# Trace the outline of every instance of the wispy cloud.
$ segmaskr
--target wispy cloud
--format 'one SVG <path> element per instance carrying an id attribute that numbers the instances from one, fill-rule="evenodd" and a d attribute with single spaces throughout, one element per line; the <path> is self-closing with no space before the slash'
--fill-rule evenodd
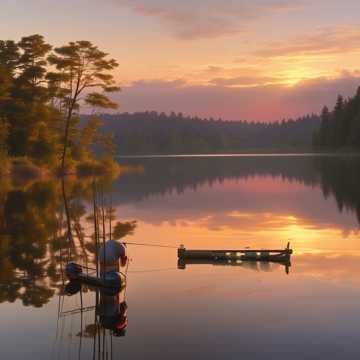
<path id="1" fill-rule="evenodd" d="M 169 29 L 174 36 L 181 39 L 190 40 L 204 38 L 213 38 L 237 34 L 245 31 L 246 27 L 245 25 L 250 21 L 276 12 L 297 10 L 303 6 L 305 0 L 229 0 L 225 1 L 219 0 L 178 1 L 172 0 L 155 0 L 151 1 L 145 0 L 114 0 L 120 4 L 129 7 L 135 12 L 140 15 L 154 18 Z"/>
<path id="2" fill-rule="evenodd" d="M 313 56 L 319 56 L 349 53 L 360 50 L 360 27 L 350 26 L 339 26 L 335 27 L 327 27 L 318 29 L 312 33 L 300 35 L 291 39 L 279 42 L 272 42 L 264 45 L 261 49 L 254 52 L 254 56 L 265 57 L 280 57 Z"/>
<path id="3" fill-rule="evenodd" d="M 280 78 L 268 76 L 251 76 L 247 75 L 249 76 L 244 76 L 225 78 L 220 77 L 212 79 L 208 82 L 211 84 L 219 86 L 254 86 L 263 85 L 271 83 L 281 83 L 282 79 Z"/>

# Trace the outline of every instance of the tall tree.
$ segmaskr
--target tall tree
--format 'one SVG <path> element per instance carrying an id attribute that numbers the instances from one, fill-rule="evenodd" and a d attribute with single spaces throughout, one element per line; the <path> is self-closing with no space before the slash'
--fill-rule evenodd
<path id="1" fill-rule="evenodd" d="M 329 111 L 328 107 L 325 106 L 322 110 L 321 115 L 321 122 L 319 132 L 319 145 L 325 147 L 330 145 L 331 138 L 330 133 L 330 127 L 331 115 Z"/>
<path id="2" fill-rule="evenodd" d="M 10 93 L 13 82 L 13 78 L 19 54 L 18 53 L 18 48 L 15 42 L 11 41 L 2 41 L 1 39 L 0 44 L 0 157 L 4 157 L 7 153 L 8 147 L 7 148 L 8 132 L 8 120 L 6 114 L 6 108 L 5 104 L 9 101 L 10 97 Z"/>
<path id="3" fill-rule="evenodd" d="M 31 152 L 31 146 L 37 139 L 39 134 L 39 130 L 49 118 L 51 111 L 48 105 L 48 94 L 45 79 L 46 69 L 47 64 L 46 57 L 51 49 L 50 45 L 46 43 L 41 35 L 32 35 L 27 37 L 23 37 L 17 45 L 17 50 L 12 43 L 8 43 L 6 50 L 7 59 L 5 59 L 7 66 L 13 74 L 13 83 L 11 89 L 10 99 L 6 104 L 6 111 L 9 124 L 9 150 L 12 155 L 29 155 Z"/>
<path id="4" fill-rule="evenodd" d="M 66 160 L 70 141 L 71 130 L 71 126 L 78 111 L 82 101 L 88 105 L 106 108 L 114 108 L 118 107 L 105 94 L 120 90 L 115 84 L 113 76 L 110 72 L 118 66 L 117 62 L 113 59 L 108 59 L 108 54 L 100 50 L 90 42 L 86 41 L 77 41 L 54 49 L 54 54 L 51 54 L 48 58 L 49 63 L 55 66 L 57 71 L 52 73 L 48 74 L 48 79 L 52 80 L 56 79 L 57 89 L 54 96 L 58 98 L 64 118 L 64 131 L 63 148 L 61 156 L 61 165 L 62 173 L 65 174 Z M 100 91 L 93 91 L 84 96 L 81 96 L 91 88 L 98 89 Z"/>
<path id="5" fill-rule="evenodd" d="M 333 138 L 332 143 L 335 148 L 338 148 L 345 145 L 345 142 L 346 134 L 344 134 L 345 127 L 344 126 L 344 122 L 345 108 L 346 104 L 343 98 L 340 94 L 337 99 L 335 107 L 333 113 L 333 123 L 334 121 L 332 132 L 334 133 L 332 134 Z"/>
<path id="6" fill-rule="evenodd" d="M 19 53 L 19 49 L 18 44 L 11 40 L 0 40 L 0 66 L 4 68 L 9 71 L 9 73 L 13 76 L 17 68 L 20 54 Z"/>
<path id="7" fill-rule="evenodd" d="M 360 148 L 360 87 L 358 87 L 355 97 L 351 100 L 351 107 L 349 110 L 347 120 L 347 146 L 353 147 Z"/>

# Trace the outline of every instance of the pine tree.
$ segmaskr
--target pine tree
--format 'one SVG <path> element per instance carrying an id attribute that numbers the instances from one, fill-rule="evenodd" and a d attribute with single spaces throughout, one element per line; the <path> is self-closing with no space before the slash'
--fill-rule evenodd
<path id="1" fill-rule="evenodd" d="M 118 106 L 110 100 L 106 95 L 106 93 L 120 90 L 115 85 L 114 77 L 110 72 L 118 66 L 117 62 L 113 59 L 108 59 L 108 54 L 101 51 L 89 41 L 79 41 L 75 42 L 71 42 L 67 45 L 53 49 L 56 52 L 48 57 L 49 63 L 56 67 L 57 72 L 48 74 L 48 78 L 59 85 L 54 92 L 58 99 L 63 114 L 64 122 L 64 131 L 63 148 L 61 158 L 61 168 L 63 173 L 65 173 L 66 165 L 66 161 L 71 143 L 72 124 L 76 123 L 76 119 L 80 107 L 81 97 L 85 90 L 92 88 L 101 90 L 102 92 L 95 91 L 86 95 L 84 103 L 91 106 L 114 109 Z"/>
<path id="2" fill-rule="evenodd" d="M 319 146 L 322 147 L 326 147 L 330 146 L 330 142 L 331 138 L 330 133 L 331 135 L 330 128 L 330 123 L 331 115 L 328 108 L 326 106 L 322 109 L 321 118 L 321 122 L 319 132 Z"/>
<path id="3" fill-rule="evenodd" d="M 18 52 L 13 51 L 14 56 L 11 64 L 16 64 L 12 68 L 14 78 L 11 90 L 10 98 L 5 105 L 7 117 L 9 124 L 9 136 L 8 141 L 10 154 L 16 156 L 28 155 L 31 154 L 31 148 L 34 142 L 36 142 L 39 134 L 39 128 L 43 126 L 51 115 L 51 110 L 48 105 L 48 99 L 47 90 L 45 82 L 46 66 L 46 56 L 52 47 L 45 42 L 42 36 L 38 35 L 31 35 L 33 36 L 23 37 L 17 45 Z M 15 52 L 17 56 L 15 60 Z"/>
<path id="4" fill-rule="evenodd" d="M 333 117 L 332 122 L 333 122 L 331 130 L 332 131 L 331 138 L 332 136 L 331 145 L 336 149 L 345 145 L 345 142 L 346 134 L 344 134 L 345 127 L 344 126 L 344 118 L 345 108 L 346 104 L 344 102 L 343 97 L 339 94 L 333 113 Z"/>

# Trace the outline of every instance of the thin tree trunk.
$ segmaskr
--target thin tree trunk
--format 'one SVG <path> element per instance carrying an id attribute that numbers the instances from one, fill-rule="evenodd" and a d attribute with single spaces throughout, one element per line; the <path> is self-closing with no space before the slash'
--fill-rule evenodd
<path id="1" fill-rule="evenodd" d="M 62 194 L 63 196 L 65 213 L 67 226 L 68 238 L 69 245 L 68 252 L 68 260 L 70 259 L 71 247 L 73 243 L 72 233 L 71 226 L 71 219 L 70 212 L 66 195 L 65 186 L 65 181 L 63 177 L 61 181 L 62 183 Z"/>
<path id="2" fill-rule="evenodd" d="M 70 101 L 65 126 L 64 143 L 61 162 L 61 169 L 62 175 L 65 175 L 65 162 L 68 145 L 69 135 L 70 122 L 73 115 L 73 111 L 79 95 L 81 91 L 80 87 L 80 83 L 82 74 L 82 71 L 80 71 L 77 76 L 76 87 L 73 97 Z"/>

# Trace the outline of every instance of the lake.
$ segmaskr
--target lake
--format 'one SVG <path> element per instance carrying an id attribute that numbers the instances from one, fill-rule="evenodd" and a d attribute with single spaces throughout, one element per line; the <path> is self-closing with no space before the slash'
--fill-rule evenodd
<path id="1" fill-rule="evenodd" d="M 340 156 L 244 155 L 240 156 L 217 156 L 118 158 L 123 171 L 115 181 L 104 179 L 95 185 L 89 180 L 68 179 L 63 190 L 59 180 L 47 180 L 35 182 L 3 181 L 0 192 L 0 337 L 1 359 L 262 359 L 342 359 L 359 357 L 360 315 L 360 243 L 359 232 L 360 210 L 360 158 Z M 155 246 L 127 245 L 130 261 L 127 271 L 127 285 L 120 295 L 127 322 L 119 337 L 98 321 L 95 311 L 96 292 L 87 288 L 71 296 L 65 294 L 63 268 L 69 259 L 91 265 L 94 253 L 92 216 L 94 190 L 100 205 L 112 207 L 116 219 L 122 222 L 136 220 L 136 228 L 123 241 Z M 233 262 L 229 263 L 178 264 L 176 248 L 181 244 L 190 249 L 284 248 L 289 241 L 294 252 L 289 268 L 280 263 Z M 67 238 L 63 194 L 64 189 L 70 211 L 73 240 Z"/>

